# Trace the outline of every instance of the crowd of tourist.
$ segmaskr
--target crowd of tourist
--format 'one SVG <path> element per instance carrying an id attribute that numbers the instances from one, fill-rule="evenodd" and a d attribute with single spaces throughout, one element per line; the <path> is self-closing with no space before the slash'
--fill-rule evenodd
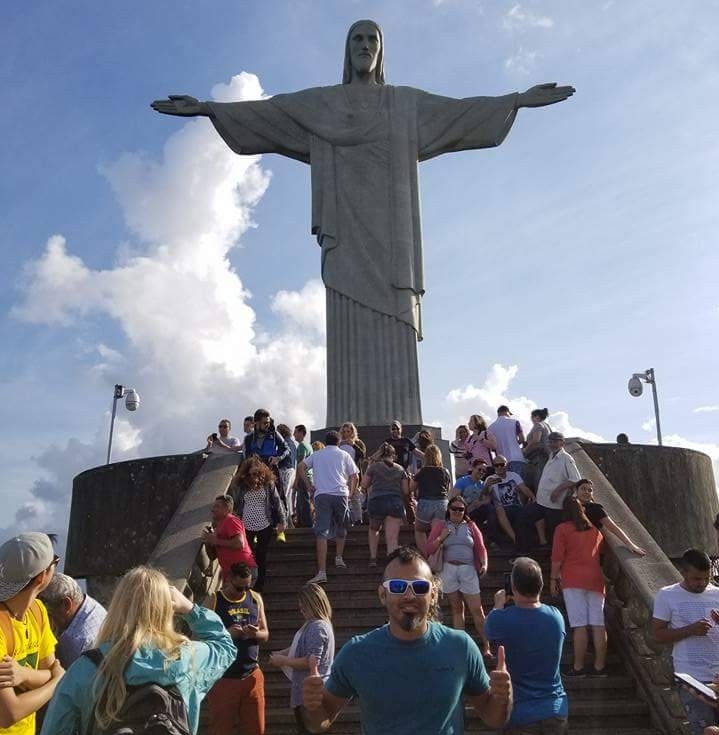
<path id="1" fill-rule="evenodd" d="M 265 733 L 265 689 L 259 654 L 271 628 L 261 592 L 273 582 L 266 565 L 273 539 L 282 541 L 289 526 L 313 527 L 318 573 L 300 588 L 297 601 L 298 629 L 289 647 L 271 654 L 268 665 L 282 670 L 289 680 L 288 699 L 300 734 L 325 731 L 350 699 L 358 700 L 364 733 L 462 733 L 464 698 L 488 725 L 510 734 L 567 732 L 568 700 L 562 679 L 606 676 L 605 581 L 601 565 L 607 537 L 639 556 L 646 554 L 594 499 L 592 481 L 581 477 L 573 457 L 564 448 L 564 436 L 547 425 L 548 409 L 534 410 L 528 434 L 505 405 L 491 424 L 477 414 L 458 427 L 450 447 L 454 474 L 428 431 L 405 437 L 400 421 L 392 421 L 385 440 L 371 454 L 350 421 L 310 445 L 306 426 L 277 424 L 264 408 L 245 418 L 243 438 L 232 436 L 230 419 L 221 419 L 202 451 L 210 455 L 237 454 L 238 469 L 226 493 L 215 498 L 201 537 L 209 558 L 218 562 L 222 586 L 200 606 L 187 598 L 156 570 L 142 566 L 129 571 L 118 584 L 107 611 L 71 578 L 58 573 L 52 538 L 40 533 L 23 533 L 0 545 L 0 733 L 27 735 L 36 732 L 35 713 L 40 712 L 43 735 L 137 732 L 150 723 L 157 733 L 197 733 L 200 701 L 207 695 L 211 735 Z M 658 592 L 651 627 L 657 641 L 672 645 L 675 669 L 709 685 L 719 672 L 719 588 L 710 583 L 711 561 L 703 551 L 687 550 L 681 564 L 682 582 Z M 344 645 L 336 656 L 331 603 L 326 591 L 328 544 L 334 542 L 334 569 L 347 569 L 344 552 L 349 527 L 367 525 L 367 567 L 378 568 L 380 536 L 384 533 L 386 559 L 378 593 L 389 623 Z M 717 705 L 686 685 L 679 691 L 694 735 L 717 735 Z M 544 547 L 551 560 L 549 599 L 562 600 L 571 634 L 572 662 L 559 670 L 566 632 L 563 612 L 541 601 L 545 581 L 535 553 Z M 500 548 L 512 566 L 487 615 L 482 604 L 482 582 Z M 452 627 L 439 622 L 439 595 L 448 597 Z M 416 547 L 399 546 L 402 526 L 413 528 Z M 464 633 L 467 609 L 475 627 L 476 640 Z M 182 634 L 172 623 L 177 614 L 185 621 Z"/>

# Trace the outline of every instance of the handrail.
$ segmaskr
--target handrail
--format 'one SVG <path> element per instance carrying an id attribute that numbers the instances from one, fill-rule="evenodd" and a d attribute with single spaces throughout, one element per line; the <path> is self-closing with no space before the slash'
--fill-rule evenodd
<path id="1" fill-rule="evenodd" d="M 210 455 L 192 482 L 149 558 L 148 563 L 162 569 L 172 583 L 181 590 L 190 585 L 197 600 L 205 596 L 212 584 L 208 575 L 209 559 L 202 558 L 203 549 L 201 536 L 203 528 L 208 524 L 211 505 L 215 497 L 226 492 L 238 466 L 238 456 L 230 454 Z"/>
<path id="2" fill-rule="evenodd" d="M 652 637 L 649 630 L 655 595 L 663 587 L 680 581 L 681 577 L 672 563 L 597 466 L 576 440 L 568 440 L 565 449 L 573 456 L 582 477 L 592 480 L 595 499 L 603 505 L 607 513 L 647 555 L 641 558 L 626 549 L 620 541 L 611 534 L 605 535 L 611 552 L 605 557 L 604 572 L 609 580 L 607 599 L 607 623 L 612 636 L 622 642 L 616 648 L 650 704 L 653 723 L 665 735 L 689 735 L 685 711 L 673 687 L 673 670 L 669 647 L 658 644 Z"/>

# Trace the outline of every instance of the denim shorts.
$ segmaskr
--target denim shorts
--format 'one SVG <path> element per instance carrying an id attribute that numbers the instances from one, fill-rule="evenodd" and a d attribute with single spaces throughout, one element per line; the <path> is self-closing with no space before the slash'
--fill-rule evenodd
<path id="1" fill-rule="evenodd" d="M 370 498 L 368 504 L 368 514 L 371 519 L 376 520 L 382 520 L 386 517 L 390 517 L 402 519 L 405 513 L 403 500 L 400 496 L 388 494 Z"/>
<path id="2" fill-rule="evenodd" d="M 416 521 L 420 526 L 420 530 L 428 530 L 434 520 L 446 520 L 446 514 L 448 502 L 447 498 L 435 499 L 424 499 L 420 498 L 418 501 L 416 516 Z"/>
<path id="3" fill-rule="evenodd" d="M 350 524 L 350 517 L 348 497 L 323 493 L 316 495 L 314 499 L 315 509 L 315 517 L 314 532 L 316 537 L 329 538 L 331 531 L 334 530 L 336 536 L 341 538 L 347 536 L 347 529 Z"/>

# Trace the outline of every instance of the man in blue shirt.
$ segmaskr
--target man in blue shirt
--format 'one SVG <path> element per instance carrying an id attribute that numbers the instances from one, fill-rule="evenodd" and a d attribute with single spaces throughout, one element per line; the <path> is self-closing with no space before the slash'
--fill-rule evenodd
<path id="1" fill-rule="evenodd" d="M 379 598 L 387 611 L 389 623 L 367 634 L 355 637 L 344 646 L 334 661 L 329 678 L 324 686 L 313 660 L 303 690 L 303 714 L 306 726 L 312 732 L 326 731 L 349 699 L 356 697 L 359 703 L 363 735 L 460 735 L 464 734 L 462 697 L 464 693 L 486 724 L 493 728 L 502 728 L 512 708 L 512 687 L 504 662 L 504 650 L 499 648 L 497 669 L 488 676 L 478 647 L 466 633 L 448 628 L 429 619 L 436 606 L 438 593 L 429 565 L 415 548 L 401 547 L 389 556 L 384 578 L 378 589 Z"/>
<path id="2" fill-rule="evenodd" d="M 495 606 L 485 620 L 485 634 L 490 641 L 505 646 L 508 670 L 511 676 L 514 690 L 514 707 L 507 726 L 503 731 L 507 735 L 561 735 L 567 731 L 568 705 L 560 674 L 559 666 L 565 635 L 564 619 L 556 608 L 540 603 L 540 596 L 543 586 L 542 572 L 538 563 L 529 557 L 520 557 L 514 563 L 511 576 L 511 587 L 515 605 L 506 609 L 506 592 L 500 589 L 495 595 Z"/>
<path id="3" fill-rule="evenodd" d="M 451 496 L 461 495 L 467 504 L 467 511 L 471 519 L 481 528 L 487 520 L 492 510 L 491 501 L 491 491 L 485 487 L 484 478 L 486 474 L 487 464 L 485 460 L 480 458 L 475 458 L 471 463 L 471 473 L 457 479 Z"/>

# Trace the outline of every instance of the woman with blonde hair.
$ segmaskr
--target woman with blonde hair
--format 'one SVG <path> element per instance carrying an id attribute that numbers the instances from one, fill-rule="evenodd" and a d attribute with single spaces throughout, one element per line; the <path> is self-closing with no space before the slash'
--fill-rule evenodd
<path id="1" fill-rule="evenodd" d="M 295 714 L 298 735 L 308 734 L 303 722 L 301 712 L 303 682 L 309 673 L 311 656 L 315 659 L 318 673 L 325 681 L 328 677 L 334 656 L 335 644 L 332 623 L 332 610 L 328 597 L 320 585 L 313 583 L 306 583 L 300 590 L 298 596 L 299 609 L 305 621 L 295 635 L 290 647 L 272 654 L 270 658 L 271 665 L 282 669 L 291 681 L 291 692 L 290 705 Z"/>
<path id="2" fill-rule="evenodd" d="M 340 441 L 339 448 L 348 453 L 356 464 L 360 469 L 360 478 L 365 468 L 367 451 L 366 446 L 363 441 L 359 438 L 357 429 L 354 423 L 350 422 L 344 422 L 340 428 Z M 349 501 L 351 520 L 353 524 L 361 524 L 363 515 L 363 496 L 359 484 L 354 494 L 350 496 Z"/>
<path id="3" fill-rule="evenodd" d="M 443 467 L 441 452 L 436 445 L 430 445 L 425 449 L 423 466 L 414 476 L 410 484 L 410 494 L 417 496 L 417 508 L 414 528 L 415 540 L 417 547 L 424 555 L 428 535 L 434 521 L 444 521 L 447 510 L 447 502 L 448 494 L 451 488 L 451 477 L 447 469 Z"/>
<path id="4" fill-rule="evenodd" d="M 196 605 L 169 584 L 165 576 L 157 569 L 141 566 L 128 571 L 117 586 L 96 642 L 102 659 L 97 666 L 87 655 L 80 656 L 65 674 L 50 703 L 42 728 L 43 735 L 74 735 L 92 731 L 94 727 L 105 729 L 122 722 L 132 714 L 131 708 L 123 710 L 129 688 L 154 683 L 177 690 L 184 703 L 191 732 L 197 733 L 200 703 L 207 692 L 235 658 L 236 649 L 220 618 L 213 612 Z M 182 615 L 196 640 L 191 641 L 173 628 L 174 614 Z"/>
<path id="5" fill-rule="evenodd" d="M 474 459 L 483 459 L 490 467 L 493 459 L 492 453 L 497 451 L 497 442 L 496 438 L 492 432 L 488 430 L 485 419 L 480 415 L 471 415 L 468 421 L 468 427 L 471 432 L 471 434 L 467 440 L 467 444 L 470 455 L 470 461 Z"/>

